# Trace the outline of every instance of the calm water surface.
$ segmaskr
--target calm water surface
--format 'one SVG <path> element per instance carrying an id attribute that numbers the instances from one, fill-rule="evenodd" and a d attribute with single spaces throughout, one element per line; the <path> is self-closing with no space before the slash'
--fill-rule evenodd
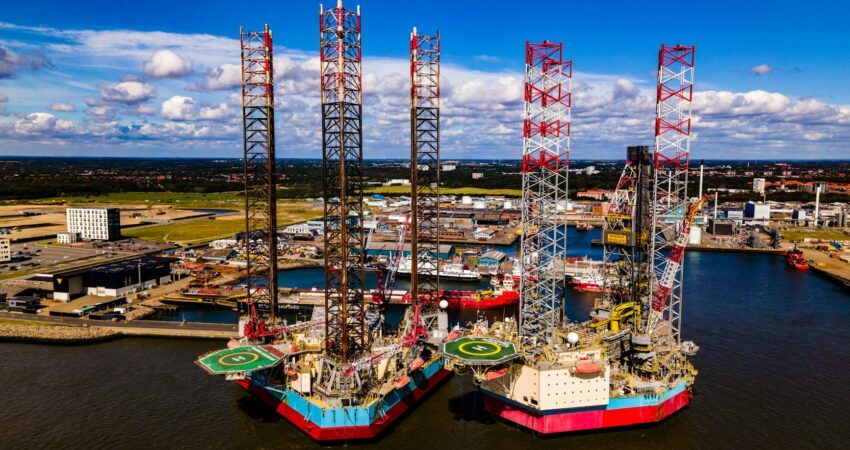
<path id="1" fill-rule="evenodd" d="M 815 274 L 790 271 L 779 256 L 695 253 L 686 254 L 685 276 L 684 335 L 703 347 L 693 361 L 700 372 L 691 406 L 658 425 L 622 430 L 571 435 L 542 439 L 492 419 L 483 411 L 481 398 L 472 392 L 468 377 L 456 376 L 378 442 L 362 448 L 404 449 L 409 448 L 444 449 L 606 448 L 847 448 L 850 442 L 850 294 Z M 220 342 L 125 339 L 96 345 L 73 347 L 0 344 L 0 448 L 317 448 L 316 444 L 232 384 L 206 374 L 191 362 L 200 354 L 221 347 Z M 566 313 L 576 320 L 587 316 L 595 295 L 570 293 Z M 598 256 L 598 251 L 573 244 L 575 255 Z M 590 234 L 574 236 L 589 242 Z"/>

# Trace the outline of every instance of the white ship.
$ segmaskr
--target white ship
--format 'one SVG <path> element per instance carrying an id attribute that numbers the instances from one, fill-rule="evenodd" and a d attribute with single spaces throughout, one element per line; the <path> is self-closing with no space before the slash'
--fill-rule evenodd
<path id="1" fill-rule="evenodd" d="M 465 267 L 459 263 L 441 263 L 439 266 L 439 277 L 444 280 L 467 281 L 479 281 L 482 275 L 478 272 Z M 401 260 L 398 267 L 397 274 L 403 276 L 410 277 L 412 262 L 410 256 Z M 420 266 L 420 272 L 433 273 L 433 270 L 428 270 Z"/>

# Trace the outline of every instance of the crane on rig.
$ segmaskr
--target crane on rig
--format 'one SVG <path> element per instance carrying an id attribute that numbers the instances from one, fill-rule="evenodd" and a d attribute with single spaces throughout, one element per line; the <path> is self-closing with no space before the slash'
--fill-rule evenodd
<path id="1" fill-rule="evenodd" d="M 648 322 L 646 328 L 651 336 L 653 330 L 661 319 L 664 308 L 674 284 L 674 279 L 681 272 L 682 260 L 688 241 L 696 213 L 700 210 L 705 201 L 706 197 L 695 200 L 690 204 L 686 213 L 682 220 L 672 248 L 664 264 L 664 269 L 660 277 L 657 281 L 657 286 L 651 304 L 651 310 L 648 317 Z"/>

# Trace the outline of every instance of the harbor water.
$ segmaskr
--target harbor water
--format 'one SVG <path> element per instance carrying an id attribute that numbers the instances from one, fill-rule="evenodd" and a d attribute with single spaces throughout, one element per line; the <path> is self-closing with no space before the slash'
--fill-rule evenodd
<path id="1" fill-rule="evenodd" d="M 696 395 L 689 407 L 660 424 L 629 429 L 541 438 L 492 419 L 482 408 L 482 399 L 473 390 L 468 376 L 456 376 L 378 441 L 362 448 L 423 449 L 628 448 L 846 448 L 850 439 L 850 351 L 850 293 L 817 274 L 791 270 L 780 256 L 747 254 L 690 252 L 686 254 L 683 334 L 702 347 L 693 362 L 700 372 L 695 385 Z M 123 339 L 94 345 L 67 347 L 0 343 L 0 448 L 317 448 L 311 440 L 232 383 L 210 376 L 192 363 L 199 354 L 221 347 L 223 342 L 155 339 Z M 567 292 L 566 315 L 574 320 L 585 319 L 597 294 Z M 590 241 L 597 233 L 571 233 L 571 255 L 599 257 L 599 249 L 590 249 Z M 306 280 L 305 273 L 293 274 L 295 280 Z"/>

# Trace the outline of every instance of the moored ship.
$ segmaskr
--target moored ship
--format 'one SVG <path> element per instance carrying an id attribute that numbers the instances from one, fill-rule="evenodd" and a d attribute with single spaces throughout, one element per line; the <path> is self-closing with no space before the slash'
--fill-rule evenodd
<path id="1" fill-rule="evenodd" d="M 788 264 L 798 270 L 806 271 L 810 269 L 810 264 L 805 258 L 803 252 L 795 246 L 792 250 L 787 250 L 784 254 L 785 259 Z"/>
<path id="2" fill-rule="evenodd" d="M 603 288 L 603 277 L 597 272 L 592 272 L 573 277 L 569 282 L 569 283 L 575 290 L 583 292 L 602 292 Z"/>
<path id="3" fill-rule="evenodd" d="M 455 281 L 479 281 L 482 275 L 477 271 L 469 268 L 459 263 L 444 262 L 438 264 L 439 275 L 440 279 Z M 411 277 L 412 264 L 409 257 L 401 260 L 398 265 L 397 274 L 402 276 Z M 421 268 L 423 273 L 434 273 L 433 269 Z"/>

